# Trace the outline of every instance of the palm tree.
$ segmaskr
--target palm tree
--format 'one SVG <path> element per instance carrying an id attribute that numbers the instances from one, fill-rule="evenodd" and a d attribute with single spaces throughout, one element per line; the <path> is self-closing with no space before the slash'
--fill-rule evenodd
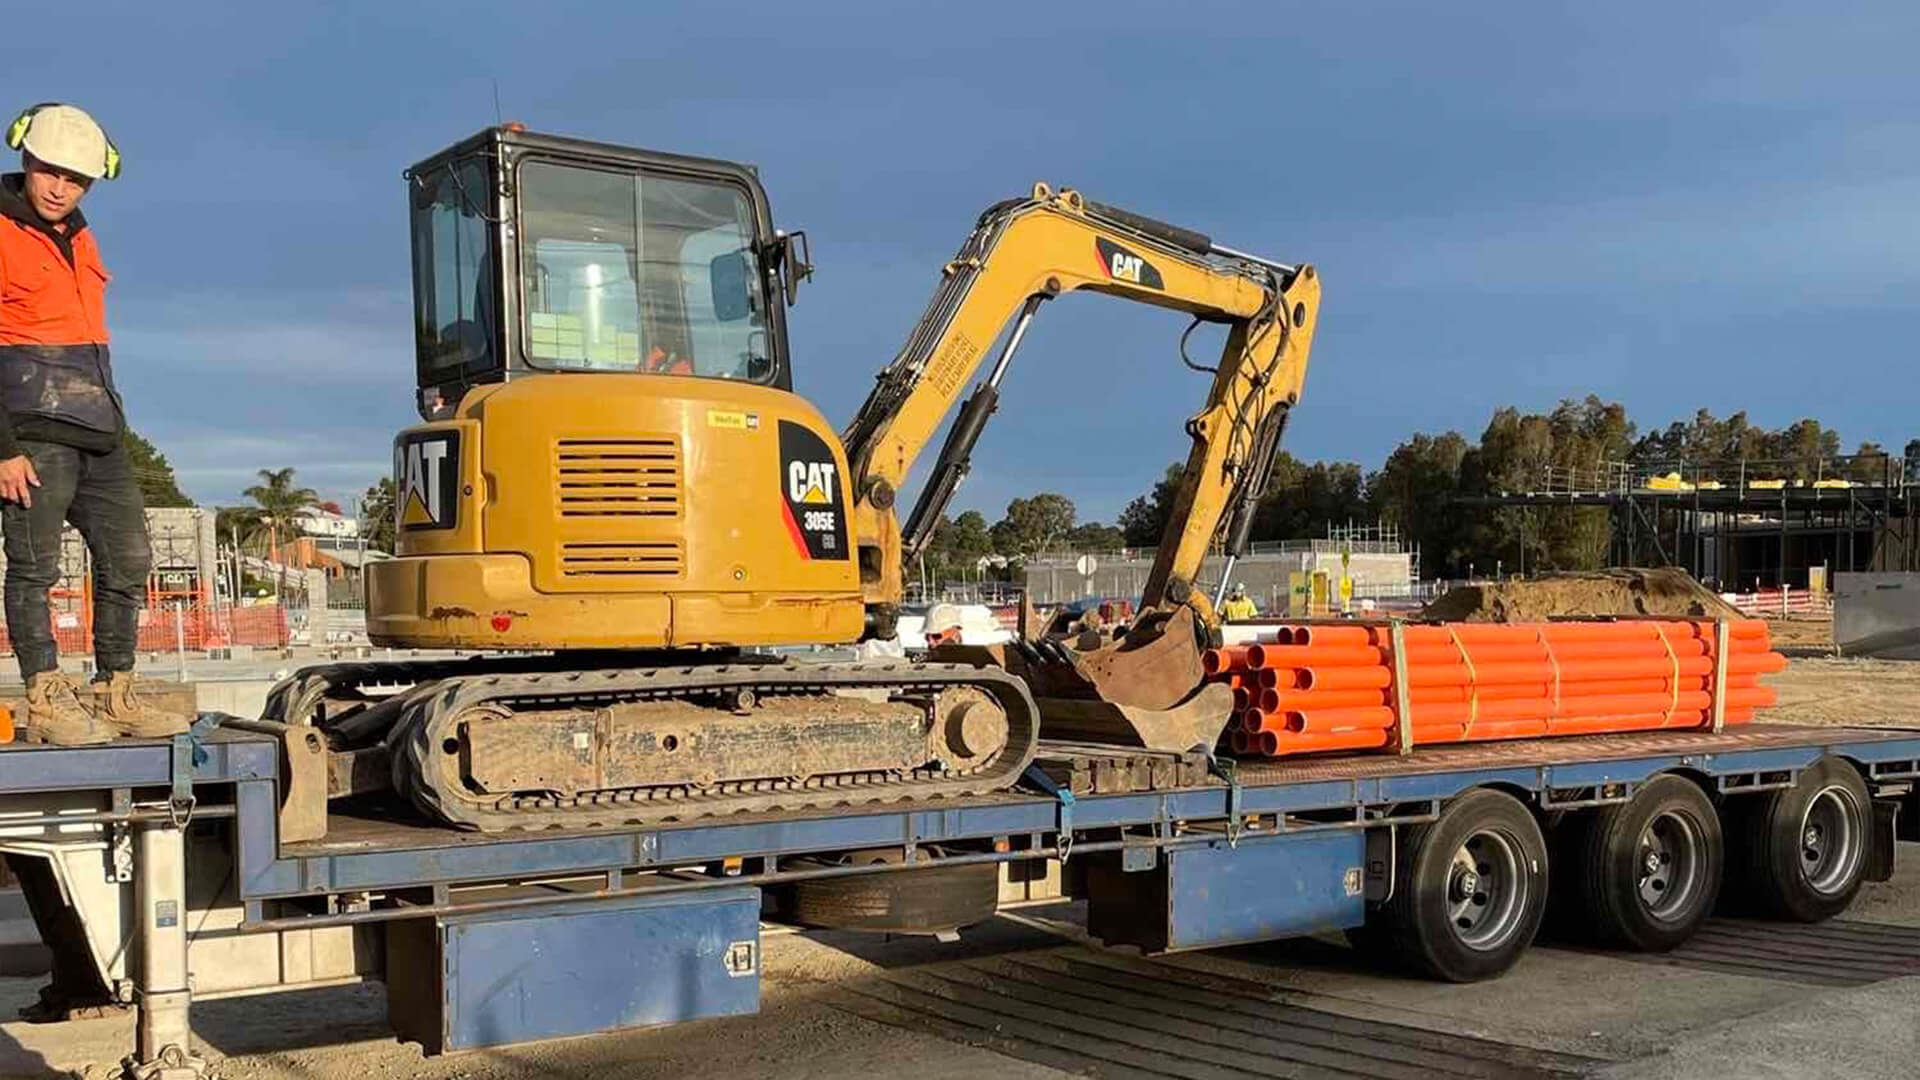
<path id="1" fill-rule="evenodd" d="M 265 533 L 269 542 L 269 557 L 280 566 L 279 594 L 284 596 L 285 563 L 278 549 L 279 538 L 283 534 L 290 537 L 298 533 L 297 521 L 302 512 L 317 505 L 320 499 L 314 489 L 294 486 L 295 468 L 287 467 L 275 470 L 262 469 L 257 472 L 261 482 L 246 489 L 243 494 L 254 502 L 255 507 L 251 509 L 251 532 L 255 536 Z"/>

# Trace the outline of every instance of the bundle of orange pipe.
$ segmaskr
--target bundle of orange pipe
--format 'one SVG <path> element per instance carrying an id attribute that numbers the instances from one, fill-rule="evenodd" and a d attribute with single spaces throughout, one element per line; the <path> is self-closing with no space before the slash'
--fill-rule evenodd
<path id="1" fill-rule="evenodd" d="M 1717 631 L 1712 620 L 1624 620 L 1599 622 L 1408 625 L 1402 629 L 1413 744 L 1704 727 L 1712 725 Z M 1236 711 L 1227 736 L 1235 754 L 1272 757 L 1323 751 L 1377 749 L 1396 745 L 1399 727 L 1390 628 L 1380 624 L 1313 624 L 1279 627 L 1278 641 L 1210 649 L 1202 659 L 1208 673 L 1233 685 Z M 1749 723 L 1758 709 L 1775 703 L 1775 691 L 1758 684 L 1758 676 L 1785 670 L 1785 657 L 1772 650 L 1765 621 L 1754 619 L 1729 623 L 1723 723 Z"/>

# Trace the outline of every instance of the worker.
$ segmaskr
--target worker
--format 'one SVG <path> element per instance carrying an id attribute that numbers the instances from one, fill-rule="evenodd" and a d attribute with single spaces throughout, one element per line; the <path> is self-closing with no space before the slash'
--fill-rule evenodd
<path id="1" fill-rule="evenodd" d="M 1242 620 L 1256 617 L 1259 613 L 1257 605 L 1246 593 L 1244 585 L 1236 583 L 1231 588 L 1230 595 L 1223 609 L 1223 616 L 1229 620 Z"/>
<path id="2" fill-rule="evenodd" d="M 119 175 L 120 153 L 91 115 L 72 105 L 49 103 L 30 107 L 5 128 L 6 147 L 22 151 L 22 172 L 0 176 L 0 518 L 6 557 L 4 604 L 9 634 L 27 689 L 27 709 L 19 732 L 26 740 L 71 746 L 104 742 L 116 736 L 157 737 L 187 730 L 187 717 L 162 711 L 135 695 L 132 681 L 139 614 L 145 604 L 150 552 L 142 499 L 123 441 L 125 414 L 111 374 L 104 301 L 109 275 L 79 204 L 96 181 Z M 90 701 L 61 673 L 48 596 L 60 576 L 61 532 L 68 521 L 79 529 L 91 553 L 97 674 Z"/>

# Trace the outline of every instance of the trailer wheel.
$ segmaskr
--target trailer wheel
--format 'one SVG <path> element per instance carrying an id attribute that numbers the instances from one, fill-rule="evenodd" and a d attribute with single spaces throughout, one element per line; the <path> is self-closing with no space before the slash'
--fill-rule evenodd
<path id="1" fill-rule="evenodd" d="M 1720 890 L 1726 849 L 1716 809 L 1697 785 L 1680 776 L 1663 775 L 1649 781 L 1626 803 L 1604 807 L 1570 825 L 1577 830 L 1566 850 L 1571 859 L 1559 869 L 1572 876 L 1563 891 L 1587 928 L 1601 940 L 1641 951 L 1668 951 L 1688 939 L 1711 913 Z"/>
<path id="2" fill-rule="evenodd" d="M 1740 844 L 1739 863 L 1748 895 L 1769 915 L 1804 922 L 1818 922 L 1843 912 L 1852 902 L 1861 884 L 1871 835 L 1871 805 L 1867 789 L 1856 769 L 1843 759 L 1828 756 L 1803 772 L 1793 788 L 1744 798 L 1751 801 L 1737 829 Z"/>
<path id="3" fill-rule="evenodd" d="M 1533 940 L 1546 909 L 1548 853 L 1539 825 L 1526 807 L 1508 794 L 1482 789 L 1455 798 L 1434 823 L 1410 828 L 1399 851 L 1396 891 L 1383 910 L 1382 932 L 1389 935 L 1401 958 L 1426 974 L 1455 983 L 1492 978 L 1510 969 Z"/>

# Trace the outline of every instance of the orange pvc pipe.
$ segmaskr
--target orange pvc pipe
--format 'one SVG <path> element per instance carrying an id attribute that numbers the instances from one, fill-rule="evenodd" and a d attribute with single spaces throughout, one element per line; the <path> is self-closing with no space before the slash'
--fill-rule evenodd
<path id="1" fill-rule="evenodd" d="M 1662 658 L 1619 660 L 1578 660 L 1553 663 L 1545 661 L 1487 664 L 1416 665 L 1409 668 L 1409 686 L 1486 685 L 1591 681 L 1604 679 L 1707 675 L 1712 673 L 1713 658 L 1705 656 Z M 1298 679 L 1301 689 L 1318 690 L 1387 688 L 1391 682 L 1391 671 L 1383 667 L 1302 668 Z M 1729 675 L 1764 674 L 1785 670 L 1786 660 L 1780 653 L 1735 654 L 1729 658 Z"/>
<path id="2" fill-rule="evenodd" d="M 1659 636 L 1714 638 L 1714 620 L 1640 620 L 1526 623 L 1520 624 L 1454 623 L 1443 625 L 1407 625 L 1403 631 L 1409 645 L 1450 644 L 1457 639 L 1471 647 L 1477 644 L 1524 644 L 1545 639 L 1556 644 L 1578 641 L 1657 640 Z M 1389 629 L 1379 624 L 1354 625 L 1309 625 L 1293 627 L 1292 644 L 1311 646 L 1384 646 L 1389 642 Z M 1767 638 L 1768 629 L 1763 619 L 1731 620 L 1730 636 L 1734 638 Z"/>
<path id="3" fill-rule="evenodd" d="M 1291 732 L 1311 734 L 1327 734 L 1340 731 L 1360 729 L 1383 729 L 1395 726 L 1395 713 L 1391 707 L 1379 706 L 1342 709 L 1327 709 L 1308 711 L 1290 711 L 1284 714 L 1286 729 Z"/>
<path id="4" fill-rule="evenodd" d="M 1474 724 L 1470 734 L 1463 734 L 1459 727 L 1415 728 L 1415 744 L 1469 741 L 1473 742 L 1583 734 L 1620 733 L 1660 729 L 1664 714 L 1551 721 L 1501 721 Z M 1393 737 L 1388 729 L 1359 729 L 1326 734 L 1275 734 L 1275 748 L 1265 754 L 1269 757 L 1311 753 L 1385 748 Z M 1678 730 L 1704 728 L 1710 720 L 1706 713 L 1676 713 L 1663 729 Z M 1723 717 L 1728 725 L 1751 723 L 1754 718 L 1753 710 L 1731 710 Z"/>
<path id="5" fill-rule="evenodd" d="M 1623 733 L 1659 730 L 1698 730 L 1710 725 L 1710 714 L 1704 711 L 1675 713 L 1667 723 L 1664 712 L 1637 716 L 1580 717 L 1551 720 L 1507 720 L 1475 723 L 1469 731 L 1460 725 L 1439 725 L 1415 729 L 1415 744 L 1563 736 L 1584 734 Z M 1728 710 L 1724 718 L 1728 725 L 1751 723 L 1756 713 L 1751 709 Z"/>
<path id="6" fill-rule="evenodd" d="M 1264 732 L 1260 737 L 1261 741 L 1271 740 L 1273 749 L 1265 751 L 1265 756 L 1274 757 L 1287 754 L 1380 748 L 1388 744 L 1389 734 L 1382 730 L 1356 730 L 1327 735 L 1305 736 Z"/>
<path id="7" fill-rule="evenodd" d="M 1262 713 L 1256 710 L 1251 710 L 1241 717 L 1241 728 L 1251 734 L 1263 731 L 1285 732 L 1286 728 L 1284 715 Z"/>
<path id="8" fill-rule="evenodd" d="M 1249 665 L 1249 646 L 1226 646 L 1221 648 L 1205 650 L 1202 654 L 1201 661 L 1203 671 L 1210 675 L 1218 675 L 1248 669 Z"/>
<path id="9" fill-rule="evenodd" d="M 1233 697 L 1233 711 L 1237 714 L 1244 711 L 1252 706 L 1257 692 L 1247 687 L 1233 687 L 1232 693 Z"/>
<path id="10" fill-rule="evenodd" d="M 1484 686 L 1418 686 L 1411 688 L 1410 695 L 1415 706 L 1468 701 L 1472 696 L 1483 702 L 1492 701 L 1552 697 L 1552 684 L 1543 682 L 1530 684 L 1500 684 Z M 1263 706 L 1269 712 L 1392 705 L 1392 695 L 1386 689 L 1324 690 L 1285 690 L 1278 694 L 1278 707 Z M 1566 682 L 1559 687 L 1562 697 L 1582 697 L 1630 694 L 1667 694 L 1674 689 L 1673 680 L 1664 677 Z M 1708 690 L 1710 686 L 1706 676 L 1682 676 L 1677 687 L 1682 692 Z M 1751 674 L 1735 674 L 1727 678 L 1730 690 L 1758 686 L 1758 676 Z"/>
<path id="11" fill-rule="evenodd" d="M 1360 689 L 1356 690 L 1327 690 L 1287 691 L 1279 694 L 1279 708 L 1267 710 L 1273 712 L 1384 706 L 1390 704 L 1390 694 L 1385 690 Z M 1466 688 L 1434 688 L 1430 690 L 1424 689 L 1420 692 L 1453 696 L 1433 700 L 1465 700 Z"/>
<path id="12" fill-rule="evenodd" d="M 1409 646 L 1407 661 L 1411 666 L 1462 662 L 1462 655 L 1475 664 L 1507 662 L 1558 661 L 1624 658 L 1665 657 L 1669 649 L 1660 640 L 1633 640 L 1576 642 L 1562 645 L 1548 645 L 1541 642 L 1480 645 L 1426 644 Z M 1267 668 L 1286 668 L 1390 665 L 1392 650 L 1383 646 L 1311 646 L 1266 647 L 1262 657 Z M 1673 654 L 1683 656 L 1712 655 L 1713 642 L 1696 638 L 1671 641 Z M 1767 652 L 1766 643 L 1758 639 L 1733 639 L 1729 650 L 1734 654 Z"/>
<path id="13" fill-rule="evenodd" d="M 1674 713 L 1701 712 L 1711 709 L 1712 695 L 1704 690 L 1671 694 L 1650 694 L 1564 698 L 1556 704 L 1551 698 L 1539 698 L 1480 702 L 1477 706 L 1466 703 L 1444 703 L 1413 706 L 1413 725 L 1417 733 L 1422 726 L 1479 724 L 1484 721 L 1523 721 Z M 1284 713 L 1286 730 L 1304 733 L 1322 733 L 1359 728 L 1384 728 L 1396 726 L 1395 709 L 1386 706 L 1290 711 Z M 1778 698 L 1771 688 L 1759 687 L 1728 691 L 1727 708 L 1742 709 L 1771 706 Z"/>

